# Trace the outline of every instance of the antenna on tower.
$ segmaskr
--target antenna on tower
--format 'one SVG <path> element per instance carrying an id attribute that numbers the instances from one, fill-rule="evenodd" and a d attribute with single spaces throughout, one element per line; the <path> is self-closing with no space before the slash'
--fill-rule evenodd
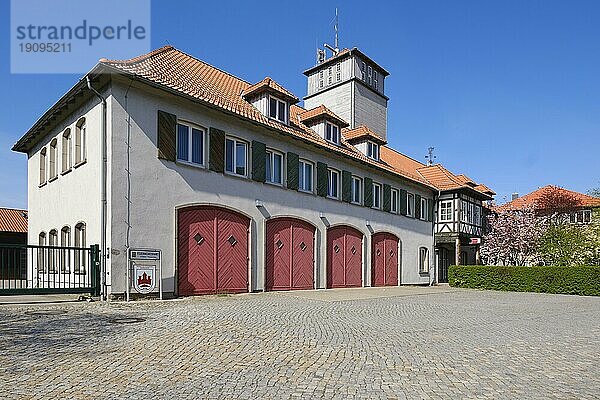
<path id="1" fill-rule="evenodd" d="M 336 7 L 335 11 L 334 26 L 335 35 L 334 40 L 334 44 L 333 48 L 330 44 L 324 43 L 324 47 L 328 49 L 332 52 L 334 56 L 338 54 L 339 50 L 339 23 L 338 10 Z"/>
<path id="2" fill-rule="evenodd" d="M 335 13 L 335 26 L 334 24 L 335 34 L 334 46 L 337 54 L 339 51 L 338 39 L 339 27 L 338 9 L 336 6 Z"/>
<path id="3" fill-rule="evenodd" d="M 428 150 L 428 155 L 427 155 L 424 157 L 428 160 L 427 163 L 428 166 L 432 166 L 434 164 L 434 160 L 437 158 L 433 153 L 435 148 L 433 147 L 429 147 Z"/>

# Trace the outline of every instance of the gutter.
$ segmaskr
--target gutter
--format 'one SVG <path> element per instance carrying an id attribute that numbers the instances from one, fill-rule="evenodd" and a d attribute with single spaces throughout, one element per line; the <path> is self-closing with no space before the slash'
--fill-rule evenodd
<path id="1" fill-rule="evenodd" d="M 106 270 L 106 261 L 108 257 L 106 245 L 107 228 L 106 224 L 107 214 L 107 189 L 106 191 L 107 161 L 106 135 L 107 127 L 107 104 L 106 100 L 97 90 L 92 87 L 89 73 L 86 78 L 87 87 L 100 99 L 102 106 L 101 141 L 101 176 L 100 180 L 101 194 L 101 247 L 101 285 L 102 289 L 101 294 L 101 300 L 107 300 Z"/>

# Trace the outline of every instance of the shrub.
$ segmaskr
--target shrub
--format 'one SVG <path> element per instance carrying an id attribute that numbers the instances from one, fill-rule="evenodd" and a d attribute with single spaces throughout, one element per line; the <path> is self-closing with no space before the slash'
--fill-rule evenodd
<path id="1" fill-rule="evenodd" d="M 534 292 L 596 296 L 600 296 L 600 267 L 594 266 L 560 267 L 554 266 L 451 266 L 449 270 L 449 286 L 468 288 L 509 291 Z"/>

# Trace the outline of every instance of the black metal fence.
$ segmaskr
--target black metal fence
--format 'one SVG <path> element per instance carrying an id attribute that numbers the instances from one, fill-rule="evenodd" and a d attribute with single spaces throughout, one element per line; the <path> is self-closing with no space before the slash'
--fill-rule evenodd
<path id="1" fill-rule="evenodd" d="M 99 245 L 94 245 L 87 248 L 27 245 L 0 245 L 0 295 L 36 294 L 87 293 L 96 296 L 100 293 L 100 262 Z"/>

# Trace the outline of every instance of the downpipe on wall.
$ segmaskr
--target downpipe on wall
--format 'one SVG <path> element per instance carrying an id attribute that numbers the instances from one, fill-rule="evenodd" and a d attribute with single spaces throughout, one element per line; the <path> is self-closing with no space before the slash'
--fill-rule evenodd
<path id="1" fill-rule="evenodd" d="M 107 163 L 106 138 L 107 116 L 107 104 L 106 100 L 96 89 L 92 87 L 89 75 L 86 75 L 87 88 L 92 91 L 100 100 L 102 105 L 101 138 L 101 176 L 100 180 L 101 192 L 101 246 L 100 244 L 101 252 L 101 300 L 107 300 L 106 271 L 106 261 L 108 256 L 106 246 L 106 236 L 107 194 L 106 185 Z"/>

